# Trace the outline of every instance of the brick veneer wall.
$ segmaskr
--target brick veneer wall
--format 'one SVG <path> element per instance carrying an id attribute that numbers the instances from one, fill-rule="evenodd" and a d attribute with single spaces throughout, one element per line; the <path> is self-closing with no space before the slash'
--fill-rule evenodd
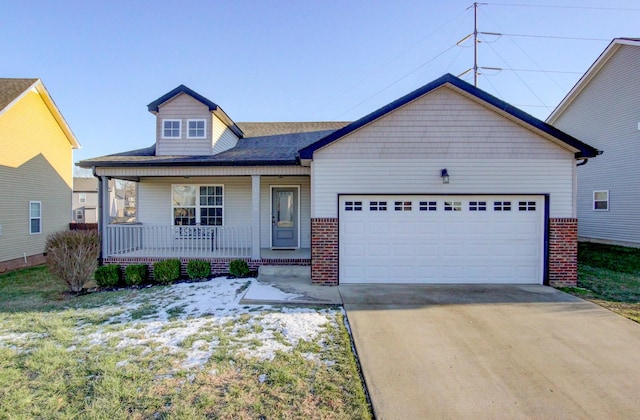
<path id="1" fill-rule="evenodd" d="M 338 218 L 311 218 L 311 274 L 312 284 L 317 285 L 338 286 Z"/>
<path id="2" fill-rule="evenodd" d="M 46 264 L 46 254 L 34 254 L 36 255 L 27 256 L 25 261 L 24 257 L 19 258 L 0 262 L 0 273 L 2 273 L 23 268 Z"/>
<path id="3" fill-rule="evenodd" d="M 554 287 L 577 286 L 577 228 L 578 220 L 574 218 L 551 218 L 549 221 L 549 285 Z"/>

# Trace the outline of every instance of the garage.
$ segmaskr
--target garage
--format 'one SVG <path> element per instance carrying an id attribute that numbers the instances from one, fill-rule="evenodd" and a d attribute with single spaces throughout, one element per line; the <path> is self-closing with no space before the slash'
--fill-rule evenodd
<path id="1" fill-rule="evenodd" d="M 341 195 L 339 201 L 339 283 L 497 283 L 542 284 L 544 275 L 545 196 L 539 195 Z"/>

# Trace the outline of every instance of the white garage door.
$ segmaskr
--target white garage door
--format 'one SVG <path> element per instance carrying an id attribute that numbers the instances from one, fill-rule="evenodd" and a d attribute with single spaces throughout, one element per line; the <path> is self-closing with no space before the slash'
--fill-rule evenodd
<path id="1" fill-rule="evenodd" d="M 508 283 L 541 284 L 543 278 L 544 196 L 492 196 L 482 195 L 476 196 L 352 195 L 339 198 L 339 283 Z"/>

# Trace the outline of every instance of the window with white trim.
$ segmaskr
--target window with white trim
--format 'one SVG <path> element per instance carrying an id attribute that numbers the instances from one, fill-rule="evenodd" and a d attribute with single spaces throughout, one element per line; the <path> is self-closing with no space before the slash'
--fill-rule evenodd
<path id="1" fill-rule="evenodd" d="M 168 119 L 164 119 L 162 122 L 162 138 L 167 139 L 177 139 L 181 138 L 181 120 Z"/>
<path id="2" fill-rule="evenodd" d="M 597 191 L 593 191 L 593 211 L 609 211 L 609 190 L 599 190 Z"/>
<path id="3" fill-rule="evenodd" d="M 83 220 L 84 218 L 84 209 L 80 208 L 78 209 L 76 209 L 76 220 Z"/>
<path id="4" fill-rule="evenodd" d="M 190 225 L 219 226 L 223 225 L 223 200 L 224 194 L 222 185 L 172 185 L 172 203 L 173 225 Z"/>
<path id="5" fill-rule="evenodd" d="M 82 203 L 86 203 L 86 193 L 79 193 L 79 202 Z"/>
<path id="6" fill-rule="evenodd" d="M 206 138 L 206 120 L 202 119 L 191 119 L 187 121 L 187 138 Z"/>
<path id="7" fill-rule="evenodd" d="M 29 228 L 30 234 L 40 234 L 42 231 L 42 203 L 39 201 L 29 201 Z"/>

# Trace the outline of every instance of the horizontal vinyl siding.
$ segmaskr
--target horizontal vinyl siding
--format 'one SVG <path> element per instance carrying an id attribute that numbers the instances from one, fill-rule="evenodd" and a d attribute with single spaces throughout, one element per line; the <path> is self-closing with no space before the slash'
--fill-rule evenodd
<path id="1" fill-rule="evenodd" d="M 211 114 L 211 129 L 213 154 L 217 154 L 236 146 L 238 139 L 234 133 L 222 122 L 215 115 Z"/>
<path id="2" fill-rule="evenodd" d="M 623 45 L 599 71 L 554 124 L 558 128 L 603 151 L 603 155 L 589 161 L 587 165 L 578 168 L 578 188 L 577 211 L 579 222 L 578 233 L 580 237 L 640 243 L 640 192 L 637 187 L 637 182 L 640 178 L 640 162 L 637 157 L 640 150 L 640 131 L 637 126 L 640 121 L 640 79 L 637 70 L 640 65 L 640 47 Z M 606 212 L 596 212 L 592 210 L 593 190 L 610 190 L 610 210 Z"/>
<path id="3" fill-rule="evenodd" d="M 572 159 L 522 160 L 496 159 L 440 159 L 436 160 L 422 159 L 373 159 L 329 160 L 313 160 L 312 167 L 314 186 L 311 218 L 324 218 L 337 217 L 337 194 L 344 194 L 543 194 L 550 194 L 550 217 L 573 217 L 573 194 L 572 173 L 574 163 Z M 450 184 L 443 184 L 440 175 L 441 168 L 447 168 L 450 175 Z"/>
<path id="4" fill-rule="evenodd" d="M 300 177 L 287 177 L 283 178 L 273 177 L 261 177 L 261 198 L 260 202 L 261 212 L 261 247 L 267 248 L 271 247 L 270 237 L 271 231 L 271 186 L 280 185 L 300 186 L 300 248 L 310 248 L 311 241 L 310 236 L 311 227 L 310 224 L 310 178 L 306 176 Z"/>
<path id="5" fill-rule="evenodd" d="M 185 94 L 181 94 L 160 106 L 158 111 L 156 125 L 157 140 L 156 155 L 208 155 L 212 153 L 212 140 L 211 114 L 207 106 L 196 100 L 190 96 Z M 191 139 L 187 138 L 187 119 L 203 119 L 207 121 L 207 132 L 204 139 Z M 162 139 L 163 123 L 163 119 L 174 119 L 181 120 L 181 139 Z"/>
<path id="6" fill-rule="evenodd" d="M 158 167 L 138 168 L 134 167 L 116 168 L 97 168 L 96 173 L 100 176 L 120 177 L 143 176 L 188 176 L 192 177 L 201 176 L 232 176 L 255 175 L 310 175 L 310 168 L 294 165 L 290 166 L 209 166 L 187 167 L 183 166 L 169 167 Z"/>
<path id="7" fill-rule="evenodd" d="M 540 159 L 566 159 L 568 154 L 567 150 L 480 104 L 444 86 L 401 108 L 315 153 L 314 158 L 339 159 L 365 158 L 408 159 L 440 158 L 513 159 L 529 159 L 533 157 Z"/>

